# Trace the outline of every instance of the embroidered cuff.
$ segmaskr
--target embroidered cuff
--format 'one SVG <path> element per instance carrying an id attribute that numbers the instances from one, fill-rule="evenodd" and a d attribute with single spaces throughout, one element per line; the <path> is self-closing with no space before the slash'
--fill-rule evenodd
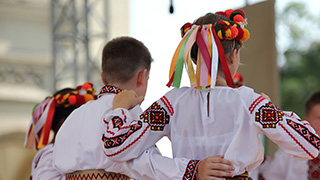
<path id="1" fill-rule="evenodd" d="M 186 168 L 185 175 L 184 173 L 183 180 L 197 180 L 197 168 L 200 162 L 199 160 L 190 160 Z"/>

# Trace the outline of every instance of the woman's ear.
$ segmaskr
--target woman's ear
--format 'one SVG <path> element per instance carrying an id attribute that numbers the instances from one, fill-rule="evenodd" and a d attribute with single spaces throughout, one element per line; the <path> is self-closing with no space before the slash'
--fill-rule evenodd
<path id="1" fill-rule="evenodd" d="M 231 64 L 233 64 L 237 57 L 239 50 L 238 49 L 234 49 L 230 54 L 230 58 Z"/>

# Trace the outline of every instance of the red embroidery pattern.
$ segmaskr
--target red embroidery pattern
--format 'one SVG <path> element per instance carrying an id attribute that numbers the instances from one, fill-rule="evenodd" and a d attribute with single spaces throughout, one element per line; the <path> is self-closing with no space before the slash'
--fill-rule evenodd
<path id="1" fill-rule="evenodd" d="M 263 96 L 259 96 L 258 98 L 254 100 L 254 101 L 249 108 L 250 113 L 252 114 L 253 111 L 258 104 L 265 99 Z"/>
<path id="2" fill-rule="evenodd" d="M 109 180 L 128 180 L 130 179 L 126 176 L 121 174 L 113 173 L 101 173 L 97 172 L 99 173 L 84 174 L 66 175 L 66 180 L 100 180 L 104 179 Z"/>
<path id="3" fill-rule="evenodd" d="M 300 124 L 296 123 L 293 121 L 289 119 L 287 119 L 287 124 L 302 136 L 311 144 L 316 148 L 319 150 L 320 142 L 320 138 L 318 137 L 314 134 L 309 131 L 306 127 Z"/>
<path id="4" fill-rule="evenodd" d="M 303 125 L 309 125 L 310 127 L 310 123 L 306 122 L 304 122 Z"/>
<path id="5" fill-rule="evenodd" d="M 184 173 L 183 180 L 197 180 L 197 167 L 200 161 L 198 160 L 190 160 L 186 168 L 185 175 Z"/>
<path id="6" fill-rule="evenodd" d="M 256 122 L 259 122 L 263 127 L 264 128 L 275 128 L 278 122 L 283 120 L 283 115 L 285 114 L 272 103 L 270 101 L 263 106 L 260 107 L 256 113 Z"/>
<path id="7" fill-rule="evenodd" d="M 135 124 L 131 125 L 129 129 L 126 133 L 113 137 L 110 138 L 106 137 L 103 133 L 102 140 L 104 143 L 104 147 L 107 148 L 111 148 L 119 146 L 124 143 L 125 140 L 136 131 L 142 128 L 142 123 L 143 122 L 139 121 Z"/>
<path id="8" fill-rule="evenodd" d="M 174 113 L 173 107 L 172 106 L 168 100 L 164 95 L 161 99 L 161 100 L 165 105 L 169 111 L 169 112 L 171 115 L 171 117 Z"/>
<path id="9" fill-rule="evenodd" d="M 140 135 L 138 138 L 137 138 L 131 143 L 124 148 L 113 154 L 106 154 L 106 153 L 104 154 L 108 157 L 112 157 L 117 155 L 121 153 L 127 149 L 132 145 L 138 141 L 144 134 L 149 128 L 151 126 L 148 125 Z"/>
<path id="10" fill-rule="evenodd" d="M 314 157 L 310 152 L 306 150 L 303 146 L 290 132 L 280 123 L 279 122 L 280 127 L 282 127 L 287 134 L 299 145 L 301 149 L 303 149 L 311 158 L 315 158 Z"/>
<path id="11" fill-rule="evenodd" d="M 140 119 L 141 119 L 146 123 L 148 123 L 153 131 L 163 131 L 165 125 L 169 123 L 170 116 L 168 115 L 167 111 L 156 102 L 154 102 L 144 113 L 140 115 Z"/>
<path id="12" fill-rule="evenodd" d="M 109 130 L 109 124 L 108 126 L 109 123 L 104 120 L 104 121 L 107 125 L 107 127 L 106 132 L 112 135 L 115 135 L 115 133 Z"/>
<path id="13" fill-rule="evenodd" d="M 116 87 L 110 85 L 106 85 L 103 87 L 102 88 L 98 96 L 99 97 L 104 94 L 109 93 L 113 94 L 117 94 L 121 92 L 122 92 L 122 90 Z"/>
<path id="14" fill-rule="evenodd" d="M 112 118 L 112 121 L 114 128 L 118 128 L 118 130 L 120 130 L 124 123 L 122 119 L 118 116 L 116 116 Z"/>

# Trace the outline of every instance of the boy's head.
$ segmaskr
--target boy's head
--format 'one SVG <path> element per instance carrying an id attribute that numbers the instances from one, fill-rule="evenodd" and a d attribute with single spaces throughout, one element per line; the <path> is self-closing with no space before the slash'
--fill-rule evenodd
<path id="1" fill-rule="evenodd" d="M 306 101 L 305 108 L 306 118 L 310 123 L 312 126 L 317 132 L 318 133 L 320 133 L 320 91 L 318 92 L 316 92 L 310 96 L 308 100 Z"/>
<path id="2" fill-rule="evenodd" d="M 145 45 L 141 42 L 133 38 L 129 37 L 120 37 L 113 39 L 106 44 L 103 50 L 102 57 L 102 76 L 104 83 L 108 84 L 121 83 L 125 83 L 130 80 L 139 69 L 145 69 L 149 72 L 152 60 L 151 54 Z"/>

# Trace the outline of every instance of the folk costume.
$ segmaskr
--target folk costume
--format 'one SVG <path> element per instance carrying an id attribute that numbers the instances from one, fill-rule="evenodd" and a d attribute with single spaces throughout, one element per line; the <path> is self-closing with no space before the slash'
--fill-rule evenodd
<path id="1" fill-rule="evenodd" d="M 45 179 L 56 180 L 65 180 L 65 177 L 56 170 L 53 166 L 52 160 L 53 148 L 53 144 L 50 143 L 43 148 L 39 150 L 39 151 L 36 155 L 33 162 L 32 175 L 32 179 L 37 180 Z"/>
<path id="2" fill-rule="evenodd" d="M 33 179 L 61 179 L 62 175 L 55 170 L 52 165 L 52 155 L 53 143 L 50 143 L 49 140 L 50 131 L 53 130 L 57 131 L 64 120 L 74 109 L 91 100 L 95 99 L 93 84 L 89 83 L 89 82 L 79 86 L 75 89 L 68 88 L 58 91 L 53 97 L 48 97 L 43 101 L 35 106 L 32 113 L 32 120 L 27 131 L 25 141 L 25 146 L 31 149 L 35 147 L 38 151 L 33 160 L 32 165 L 32 170 L 31 175 Z"/>
<path id="3" fill-rule="evenodd" d="M 270 162 L 264 170 L 265 171 L 261 172 L 265 180 L 293 180 L 295 179 L 300 180 L 307 180 L 308 178 L 308 161 L 295 158 L 290 156 L 286 153 L 281 150 L 278 150 L 275 154 L 273 161 Z"/>
<path id="4" fill-rule="evenodd" d="M 165 179 L 180 180 L 187 172 L 188 174 L 187 167 L 192 160 L 184 158 L 179 158 L 173 159 L 162 156 L 154 144 L 141 151 L 134 156 L 135 159 L 125 162 L 120 162 L 115 158 L 113 162 L 105 155 L 101 141 L 101 130 L 104 123 L 112 123 L 114 122 L 100 121 L 100 119 L 110 112 L 112 111 L 112 105 L 114 96 L 122 90 L 112 86 L 107 85 L 102 88 L 97 100 L 91 101 L 77 109 L 71 114 L 60 129 L 58 134 L 57 134 L 53 152 L 53 159 L 54 167 L 62 174 L 67 174 L 67 179 L 80 179 L 85 176 L 87 180 L 91 178 L 84 174 L 77 175 L 78 171 L 92 171 L 99 173 L 101 169 L 107 172 L 114 172 L 122 174 L 134 179 L 147 180 Z M 130 110 L 130 114 L 138 116 L 142 113 L 140 106 Z M 123 177 L 112 177 L 115 179 L 127 179 Z M 134 132 L 134 127 L 132 129 Z"/>
<path id="5" fill-rule="evenodd" d="M 318 155 L 320 142 L 319 137 L 307 121 L 301 120 L 295 113 L 282 111 L 276 105 L 255 92 L 251 88 L 244 86 L 237 88 L 232 88 L 232 79 L 220 40 L 228 39 L 242 42 L 249 37 L 249 33 L 244 27 L 245 23 L 243 10 L 228 10 L 224 12 L 218 12 L 218 14 L 227 16 L 231 21 L 220 21 L 214 24 L 197 25 L 187 24 L 182 27 L 182 31 L 186 31 L 174 55 L 171 66 L 168 86 L 179 87 L 183 64 L 186 68 L 191 82 L 191 87 L 174 88 L 150 106 L 145 112 L 138 116 L 125 109 L 118 108 L 108 114 L 100 121 L 105 122 L 101 140 L 104 146 L 105 156 L 118 161 L 125 161 L 133 158 L 166 135 L 172 142 L 173 157 L 183 157 L 198 160 L 202 160 L 210 156 L 223 155 L 225 159 L 232 161 L 235 168 L 233 179 L 252 179 L 246 174 L 260 165 L 264 157 L 264 149 L 258 134 L 264 134 L 288 154 L 301 159 L 312 159 Z M 215 86 L 219 60 L 223 70 L 229 87 L 223 86 Z M 196 72 L 194 72 L 194 64 L 192 64 L 191 51 L 194 44 L 198 45 L 198 54 Z M 190 179 L 186 175 L 185 179 Z"/>

